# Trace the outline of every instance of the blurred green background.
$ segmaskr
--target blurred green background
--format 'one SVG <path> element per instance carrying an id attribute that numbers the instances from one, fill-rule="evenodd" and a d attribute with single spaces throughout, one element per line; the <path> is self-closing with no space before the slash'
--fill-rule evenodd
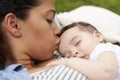
<path id="1" fill-rule="evenodd" d="M 55 4 L 57 13 L 62 12 L 64 12 L 72 10 L 83 5 L 92 5 L 105 8 L 110 10 L 120 15 L 120 0 L 55 0 Z"/>

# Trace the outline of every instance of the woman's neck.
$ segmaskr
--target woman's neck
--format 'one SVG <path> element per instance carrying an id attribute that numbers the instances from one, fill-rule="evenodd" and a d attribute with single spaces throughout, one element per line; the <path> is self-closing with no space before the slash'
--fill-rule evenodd
<path id="1" fill-rule="evenodd" d="M 23 58 L 25 57 L 16 59 L 16 63 L 18 64 L 22 64 L 23 67 L 29 69 L 33 68 L 34 64 L 34 61 L 33 60 L 29 58 Z"/>

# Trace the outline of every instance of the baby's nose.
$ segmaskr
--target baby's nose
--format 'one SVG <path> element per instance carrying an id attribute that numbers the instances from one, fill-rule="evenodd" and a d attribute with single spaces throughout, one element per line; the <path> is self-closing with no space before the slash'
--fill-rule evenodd
<path id="1" fill-rule="evenodd" d="M 77 57 L 78 56 L 78 52 L 74 52 L 73 57 Z"/>

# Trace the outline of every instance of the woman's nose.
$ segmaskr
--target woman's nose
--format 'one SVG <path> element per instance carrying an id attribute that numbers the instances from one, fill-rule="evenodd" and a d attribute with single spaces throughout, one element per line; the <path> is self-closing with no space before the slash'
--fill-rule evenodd
<path id="1" fill-rule="evenodd" d="M 54 33 L 57 37 L 60 33 L 60 29 L 58 28 L 56 24 L 55 23 L 54 29 Z"/>

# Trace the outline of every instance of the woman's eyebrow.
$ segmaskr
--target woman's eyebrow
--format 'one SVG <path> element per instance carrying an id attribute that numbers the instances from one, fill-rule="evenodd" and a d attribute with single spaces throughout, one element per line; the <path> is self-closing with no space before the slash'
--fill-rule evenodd
<path id="1" fill-rule="evenodd" d="M 48 12 L 46 13 L 53 12 L 54 16 L 53 14 L 54 17 L 56 12 L 54 9 L 51 9 L 47 11 Z"/>

